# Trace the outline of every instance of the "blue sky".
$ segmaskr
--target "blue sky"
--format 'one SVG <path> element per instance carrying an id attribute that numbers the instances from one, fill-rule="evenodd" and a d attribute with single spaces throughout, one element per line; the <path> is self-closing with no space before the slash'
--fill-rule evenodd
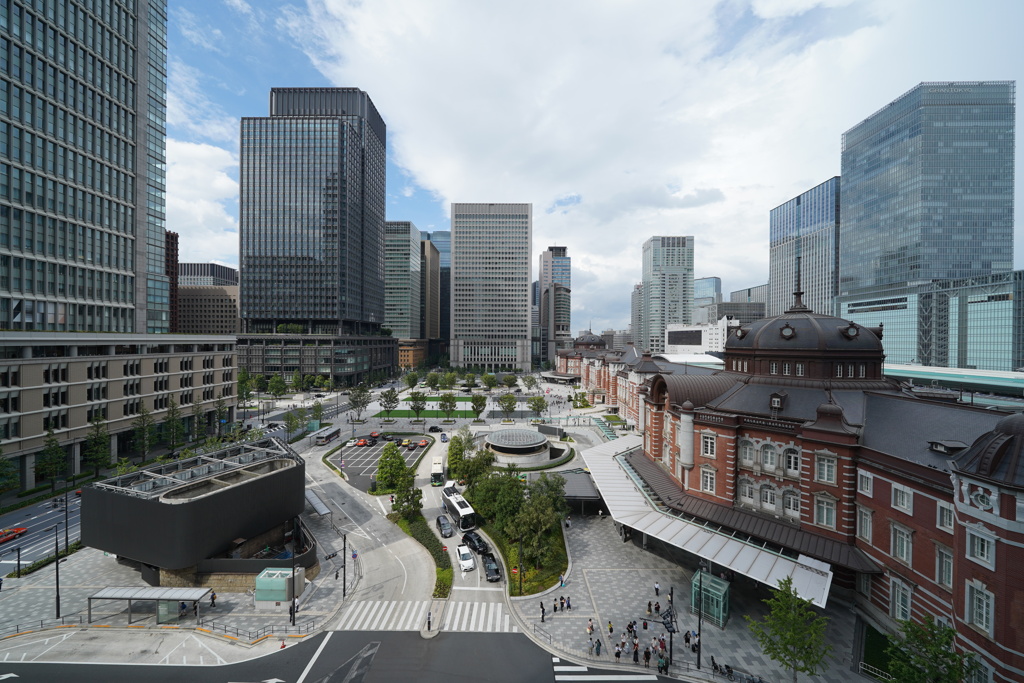
<path id="1" fill-rule="evenodd" d="M 1016 31 L 1024 22 L 1024 3 L 996 0 L 967 4 L 950 0 L 802 0 L 646 1 L 576 0 L 491 3 L 466 0 L 310 0 L 289 4 L 260 0 L 171 0 L 169 9 L 168 224 L 181 235 L 181 260 L 237 264 L 238 126 L 241 116 L 266 116 L 270 88 L 277 86 L 352 86 L 367 90 L 388 125 L 388 220 L 411 220 L 422 230 L 447 230 L 450 202 L 533 202 L 535 256 L 552 244 L 566 245 L 573 260 L 573 330 L 627 327 L 631 289 L 640 278 L 642 242 L 654 235 L 694 235 L 696 277 L 721 276 L 725 292 L 764 283 L 768 276 L 768 217 L 770 209 L 839 173 L 841 134 L 921 81 L 1018 80 L 1024 65 Z"/>

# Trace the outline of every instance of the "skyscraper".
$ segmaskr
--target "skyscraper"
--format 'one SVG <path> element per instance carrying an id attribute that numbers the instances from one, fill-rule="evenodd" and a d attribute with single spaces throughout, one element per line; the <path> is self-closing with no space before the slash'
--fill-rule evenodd
<path id="1" fill-rule="evenodd" d="M 838 233 L 840 226 L 840 177 L 833 177 L 770 211 L 769 299 L 768 316 L 782 315 L 792 304 L 793 294 L 797 289 L 797 267 L 800 272 L 800 287 L 805 305 L 817 313 L 832 314 L 838 274 Z"/>
<path id="2" fill-rule="evenodd" d="M 405 340 L 420 339 L 420 319 L 422 299 L 422 267 L 419 230 L 409 221 L 386 221 L 385 229 L 385 324 L 396 338 Z"/>
<path id="3" fill-rule="evenodd" d="M 552 246 L 540 254 L 538 272 L 539 316 L 541 352 L 541 362 L 554 362 L 557 348 L 565 348 L 571 345 L 572 339 L 571 324 L 571 259 L 567 254 L 567 247 Z"/>
<path id="4" fill-rule="evenodd" d="M 694 237 L 690 236 L 654 236 L 643 244 L 643 310 L 642 333 L 636 339 L 641 348 L 655 353 L 664 352 L 666 325 L 670 323 L 690 324 L 693 294 Z"/>
<path id="5" fill-rule="evenodd" d="M 385 124 L 366 92 L 353 88 L 273 88 L 270 97 L 270 116 L 242 118 L 241 130 L 240 211 L 240 301 L 244 332 L 272 333 L 282 324 L 300 327 L 307 332 L 323 334 L 376 334 L 384 320 Z"/>
<path id="6" fill-rule="evenodd" d="M 419 319 L 420 327 L 420 338 L 440 341 L 440 254 L 435 244 L 427 238 L 427 233 L 421 233 L 420 251 L 421 257 L 421 303 Z"/>
<path id="7" fill-rule="evenodd" d="M 429 233 L 423 233 L 437 249 L 439 256 L 439 336 L 446 348 L 451 335 L 451 231 L 434 231 Z"/>
<path id="8" fill-rule="evenodd" d="M 502 370 L 530 371 L 530 308 L 532 204 L 470 204 L 451 204 L 452 325 L 451 362 L 455 367 L 478 367 L 489 371 Z"/>

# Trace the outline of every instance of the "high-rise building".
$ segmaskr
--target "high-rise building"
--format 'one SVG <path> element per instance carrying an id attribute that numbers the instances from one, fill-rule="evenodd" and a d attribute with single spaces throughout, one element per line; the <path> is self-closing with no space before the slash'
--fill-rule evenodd
<path id="1" fill-rule="evenodd" d="M 451 337 L 451 231 L 434 231 L 429 233 L 423 233 L 437 249 L 439 256 L 439 309 L 440 313 L 439 326 L 439 336 L 446 346 Z"/>
<path id="2" fill-rule="evenodd" d="M 767 307 L 769 291 L 769 285 L 765 284 L 758 286 L 737 290 L 731 292 L 729 301 L 732 303 L 764 303 Z"/>
<path id="3" fill-rule="evenodd" d="M 690 324 L 693 295 L 694 238 L 690 236 L 654 236 L 643 244 L 643 328 L 637 339 L 641 347 L 654 353 L 664 352 L 666 325 L 670 323 Z"/>
<path id="4" fill-rule="evenodd" d="M 420 329 L 420 318 L 422 302 L 422 263 L 420 251 L 420 231 L 409 221 L 386 221 L 385 226 L 385 324 L 396 338 L 405 340 L 421 338 Z"/>
<path id="5" fill-rule="evenodd" d="M 571 258 L 567 254 L 567 247 L 552 246 L 539 255 L 538 283 L 541 362 L 553 362 L 558 348 L 571 348 L 573 339 L 571 329 Z"/>
<path id="6" fill-rule="evenodd" d="M 840 177 L 834 177 L 771 210 L 770 215 L 769 294 L 768 316 L 782 315 L 791 305 L 794 293 L 798 288 L 797 268 L 799 268 L 799 286 L 804 304 L 816 313 L 832 314 L 838 274 L 838 233 L 840 226 Z"/>
<path id="7" fill-rule="evenodd" d="M 238 286 L 238 271 L 230 267 L 214 263 L 178 263 L 179 286 Z"/>
<path id="8" fill-rule="evenodd" d="M 642 351 L 648 350 L 645 346 L 645 342 L 643 337 L 644 331 L 643 282 L 634 285 L 631 295 L 630 302 L 631 307 L 630 330 L 631 341 Z"/>
<path id="9" fill-rule="evenodd" d="M 179 234 L 168 230 L 165 233 L 165 274 L 168 278 L 169 294 L 169 333 L 180 333 L 178 290 L 179 286 L 178 274 L 179 266 L 178 260 L 179 254 Z"/>
<path id="10" fill-rule="evenodd" d="M 717 304 L 722 302 L 721 278 L 717 277 L 694 278 L 694 295 L 692 311 L 693 323 L 697 323 L 696 316 L 696 312 L 700 307 Z"/>
<path id="11" fill-rule="evenodd" d="M 987 286 L 997 275 L 1011 272 L 1013 256 L 1015 127 L 1015 83 L 1010 81 L 921 83 L 844 134 L 842 160 L 842 220 L 839 232 L 839 275 L 835 314 L 862 324 L 885 323 L 887 363 L 927 363 L 957 367 L 1013 368 L 1014 356 L 1010 351 L 1000 358 L 977 344 L 968 354 L 967 327 L 977 330 L 990 315 L 979 308 L 976 315 L 957 309 L 960 304 L 996 301 L 974 296 L 1007 296 L 1005 285 Z"/>
<path id="12" fill-rule="evenodd" d="M 420 338 L 439 341 L 440 335 L 440 255 L 436 245 L 421 233 L 420 251 L 422 264 L 421 277 Z"/>
<path id="13" fill-rule="evenodd" d="M 244 332 L 271 333 L 284 323 L 317 334 L 376 334 L 384 320 L 384 246 L 386 125 L 367 94 L 357 88 L 272 88 L 269 117 L 243 117 L 241 131 L 240 200 L 240 301 Z"/>
<path id="14" fill-rule="evenodd" d="M 356 88 L 273 88 L 270 95 L 270 116 L 243 118 L 241 125 L 240 205 L 240 312 L 244 334 L 239 339 L 239 363 L 253 374 L 310 375 L 330 376 L 338 387 L 385 377 L 398 368 L 397 338 L 379 335 L 385 316 L 384 258 L 386 125 L 366 93 Z"/>
<path id="15" fill-rule="evenodd" d="M 532 204 L 501 203 L 487 204 L 454 203 L 451 209 L 452 326 L 451 363 L 457 367 L 477 367 L 488 371 L 503 370 L 529 371 L 531 366 L 530 345 L 531 338 L 530 315 Z"/>

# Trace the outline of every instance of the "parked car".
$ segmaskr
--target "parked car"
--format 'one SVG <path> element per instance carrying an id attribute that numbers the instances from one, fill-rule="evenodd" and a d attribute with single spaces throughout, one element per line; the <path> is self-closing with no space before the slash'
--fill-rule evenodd
<path id="1" fill-rule="evenodd" d="M 23 534 L 27 532 L 28 528 L 18 527 L 10 528 L 0 530 L 0 543 L 10 541 L 19 537 Z"/>
<path id="2" fill-rule="evenodd" d="M 383 434 L 381 438 L 386 441 L 390 441 L 394 440 L 394 439 L 393 435 L 386 433 L 384 434 Z"/>
<path id="3" fill-rule="evenodd" d="M 368 443 L 366 439 L 360 439 L 356 442 L 356 446 L 363 447 L 368 445 Z"/>
<path id="4" fill-rule="evenodd" d="M 429 427 L 428 432 L 431 433 L 437 433 L 442 431 L 441 427 L 437 425 L 433 425 Z"/>
<path id="5" fill-rule="evenodd" d="M 489 553 L 482 554 L 482 562 L 487 582 L 496 582 L 501 580 L 501 575 L 500 568 L 493 554 Z"/>
<path id="6" fill-rule="evenodd" d="M 467 531 L 462 538 L 462 543 L 470 548 L 478 554 L 489 553 L 489 546 L 476 531 Z"/>
<path id="7" fill-rule="evenodd" d="M 407 450 L 412 451 L 416 450 L 417 445 L 415 443 L 411 443 L 407 446 Z"/>
<path id="8" fill-rule="evenodd" d="M 411 444 L 411 440 L 409 439 L 404 439 L 401 444 L 401 445 L 406 447 L 410 445 Z"/>
<path id="9" fill-rule="evenodd" d="M 376 431 L 372 431 L 370 435 L 371 437 L 376 438 L 380 436 L 380 432 Z"/>
<path id="10" fill-rule="evenodd" d="M 472 554 L 469 549 L 464 545 L 458 545 L 456 551 L 461 571 L 465 572 L 475 569 L 475 562 Z"/>
<path id="11" fill-rule="evenodd" d="M 447 443 L 449 440 L 447 434 L 442 433 L 440 437 L 440 441 L 443 443 Z"/>
<path id="12" fill-rule="evenodd" d="M 429 445 L 429 441 L 427 439 L 423 439 L 417 444 L 421 447 L 426 447 Z"/>
<path id="13" fill-rule="evenodd" d="M 447 517 L 441 515 L 436 518 L 436 526 L 442 538 L 447 538 L 453 536 L 454 530 Z"/>
<path id="14" fill-rule="evenodd" d="M 373 446 L 377 445 L 377 439 L 373 438 L 371 438 L 367 440 L 367 445 L 369 446 Z"/>

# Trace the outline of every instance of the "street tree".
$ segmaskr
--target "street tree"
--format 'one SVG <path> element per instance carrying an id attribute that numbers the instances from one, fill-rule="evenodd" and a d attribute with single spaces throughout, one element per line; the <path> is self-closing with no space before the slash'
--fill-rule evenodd
<path id="1" fill-rule="evenodd" d="M 228 410 L 226 403 L 222 397 L 218 397 L 214 404 L 214 408 L 216 419 L 217 435 L 219 438 L 222 434 L 223 426 L 226 422 Z"/>
<path id="2" fill-rule="evenodd" d="M 471 408 L 475 415 L 477 420 L 479 420 L 482 413 L 486 408 L 487 400 L 486 396 L 480 394 L 472 395 L 471 402 Z"/>
<path id="3" fill-rule="evenodd" d="M 534 396 L 529 399 L 528 402 L 529 409 L 535 414 L 537 418 L 540 418 L 542 413 L 548 408 L 548 401 L 542 396 Z"/>
<path id="4" fill-rule="evenodd" d="M 351 390 L 349 397 L 349 404 L 352 410 L 355 414 L 357 420 L 360 420 L 362 414 L 369 405 L 371 401 L 371 395 L 369 391 L 365 386 L 359 385 Z"/>
<path id="5" fill-rule="evenodd" d="M 472 373 L 466 373 L 464 377 L 464 386 L 467 388 L 474 388 L 478 386 L 477 381 L 477 376 Z"/>
<path id="6" fill-rule="evenodd" d="M 392 387 L 380 393 L 379 401 L 380 406 L 389 420 L 390 420 L 391 414 L 398 406 L 400 402 L 398 391 Z"/>
<path id="7" fill-rule="evenodd" d="M 796 683 L 799 671 L 812 676 L 817 675 L 832 647 L 825 639 L 828 618 L 815 612 L 810 601 L 800 597 L 792 585 L 792 577 L 786 577 L 779 580 L 779 586 L 765 602 L 769 612 L 759 622 L 748 615 L 744 617 L 764 653 L 792 673 L 792 682 Z"/>
<path id="8" fill-rule="evenodd" d="M 106 421 L 98 411 L 90 422 L 90 429 L 85 441 L 83 455 L 83 464 L 94 469 L 94 476 L 98 477 L 101 469 L 110 466 L 110 438 L 106 426 Z"/>
<path id="9" fill-rule="evenodd" d="M 536 389 L 537 385 L 537 381 L 534 375 L 528 374 L 521 379 L 524 385 L 528 391 L 532 391 Z"/>
<path id="10" fill-rule="evenodd" d="M 133 442 L 135 447 L 139 452 L 141 456 L 141 462 L 145 463 L 150 453 L 155 442 L 155 421 L 151 413 L 146 406 L 145 400 L 141 400 L 139 412 L 132 424 Z"/>
<path id="11" fill-rule="evenodd" d="M 236 385 L 236 391 L 240 404 L 244 405 L 249 403 L 252 397 L 252 392 L 254 384 L 254 380 L 245 368 L 239 368 L 238 377 Z"/>
<path id="12" fill-rule="evenodd" d="M 506 420 L 510 419 L 510 415 L 517 408 L 517 399 L 515 395 L 510 393 L 506 393 L 498 398 L 498 405 L 504 415 Z"/>
<path id="13" fill-rule="evenodd" d="M 267 391 L 276 398 L 279 398 L 285 394 L 287 390 L 287 385 L 282 375 L 279 374 L 272 376 L 268 382 Z"/>
<path id="14" fill-rule="evenodd" d="M 335 384 L 334 380 L 332 376 L 325 377 L 322 385 L 324 390 L 328 392 L 333 392 L 335 388 Z"/>
<path id="15" fill-rule="evenodd" d="M 193 434 L 193 439 L 198 442 L 201 442 L 205 439 L 207 428 L 205 417 L 201 404 L 198 402 L 193 402 L 191 411 Z"/>
<path id="16" fill-rule="evenodd" d="M 502 471 L 497 476 L 487 477 L 477 481 L 472 494 L 472 504 L 475 511 L 486 519 L 491 520 L 498 531 L 510 537 L 514 536 L 515 531 L 513 523 L 520 511 L 524 500 L 524 484 L 519 478 L 519 469 L 513 465 Z M 512 535 L 507 534 L 509 530 L 513 531 Z"/>
<path id="17" fill-rule="evenodd" d="M 42 479 L 50 479 L 51 487 L 51 492 L 54 491 L 57 479 L 65 474 L 67 469 L 67 455 L 65 449 L 61 446 L 51 427 L 48 431 L 42 452 L 36 455 L 34 471 L 37 478 Z"/>
<path id="18" fill-rule="evenodd" d="M 509 373 L 504 376 L 502 382 L 506 388 L 511 390 L 518 386 L 518 378 L 513 374 Z"/>
<path id="19" fill-rule="evenodd" d="M 467 489 L 471 489 L 491 471 L 491 467 L 494 461 L 494 456 L 493 452 L 485 448 L 479 448 L 470 456 L 465 455 L 470 452 L 468 448 L 464 451 L 464 459 L 460 469 L 461 478 L 466 482 Z"/>
<path id="20" fill-rule="evenodd" d="M 521 539 L 524 556 L 522 562 L 532 561 L 536 568 L 541 567 L 546 559 L 545 553 L 549 551 L 549 546 L 545 541 L 545 536 L 555 527 L 560 524 L 564 514 L 564 479 L 559 476 L 548 477 L 545 473 L 536 481 L 527 486 L 528 493 L 515 520 L 510 525 L 512 537 Z M 559 489 L 563 492 L 560 500 L 556 493 Z"/>
<path id="21" fill-rule="evenodd" d="M 925 615 L 923 624 L 901 620 L 899 633 L 889 639 L 889 645 L 886 652 L 890 659 L 888 670 L 893 679 L 904 683 L 957 683 L 972 679 L 980 666 L 973 653 L 956 651 L 956 629 L 936 623 L 931 615 Z"/>
<path id="22" fill-rule="evenodd" d="M 295 413 L 295 411 L 288 411 L 284 416 L 284 421 L 287 435 L 290 437 L 298 430 L 300 422 L 298 417 Z"/>
<path id="23" fill-rule="evenodd" d="M 388 442 L 385 446 L 379 460 L 376 474 L 378 489 L 388 493 L 396 491 L 405 481 L 408 476 L 408 467 L 399 446 L 392 442 Z"/>
<path id="24" fill-rule="evenodd" d="M 3 458 L 3 452 L 0 448 L 0 492 L 4 492 L 18 487 L 20 483 L 20 478 L 18 468 L 13 460 Z"/>
<path id="25" fill-rule="evenodd" d="M 410 372 L 406 374 L 404 379 L 407 386 L 410 390 L 414 388 L 418 384 L 419 380 L 419 375 L 415 372 Z"/>
<path id="26" fill-rule="evenodd" d="M 178 447 L 184 445 L 185 441 L 185 426 L 182 419 L 180 407 L 176 400 L 172 397 L 169 398 L 167 410 L 164 423 L 164 429 L 170 458 L 174 458 L 174 454 Z"/>
<path id="27" fill-rule="evenodd" d="M 441 380 L 439 384 L 440 389 L 446 391 L 451 391 L 454 387 L 457 381 L 457 375 L 453 372 L 446 372 L 441 375 Z"/>
<path id="28" fill-rule="evenodd" d="M 412 468 L 407 467 L 404 474 L 395 488 L 393 511 L 405 519 L 411 519 L 422 512 L 422 491 L 415 484 L 415 472 Z"/>
<path id="29" fill-rule="evenodd" d="M 295 371 L 291 379 L 291 386 L 293 391 L 297 392 L 301 391 L 302 387 L 303 378 L 301 372 Z"/>
<path id="30" fill-rule="evenodd" d="M 415 391 L 410 393 L 408 399 L 409 405 L 409 409 L 413 411 L 418 421 L 422 412 L 426 409 L 426 396 L 421 392 Z"/>
<path id="31" fill-rule="evenodd" d="M 253 387 L 257 394 L 264 393 L 268 392 L 268 385 L 269 383 L 266 377 L 262 375 L 257 375 L 253 380 Z"/>
<path id="32" fill-rule="evenodd" d="M 441 378 L 439 374 L 435 372 L 431 372 L 426 375 L 425 381 L 428 387 L 433 391 L 437 391 Z"/>
<path id="33" fill-rule="evenodd" d="M 312 419 L 318 422 L 322 421 L 324 414 L 324 406 L 319 400 L 315 400 L 313 404 L 311 409 L 311 413 Z"/>
<path id="34" fill-rule="evenodd" d="M 481 381 L 488 392 L 492 390 L 497 386 L 498 382 L 497 378 L 492 374 L 487 373 L 481 376 Z"/>
<path id="35" fill-rule="evenodd" d="M 457 403 L 455 395 L 451 392 L 440 395 L 438 403 L 438 408 L 445 414 L 447 419 L 450 421 L 453 413 L 454 413 L 457 407 Z"/>
<path id="36" fill-rule="evenodd" d="M 131 462 L 129 458 L 123 457 L 117 461 L 115 468 L 116 474 L 120 476 L 134 472 L 138 470 L 138 466 Z"/>
<path id="37" fill-rule="evenodd" d="M 448 450 L 447 454 L 448 460 L 448 472 L 450 477 L 457 481 L 461 480 L 461 470 L 464 459 L 464 448 L 462 438 L 457 434 L 451 437 L 448 444 Z"/>

